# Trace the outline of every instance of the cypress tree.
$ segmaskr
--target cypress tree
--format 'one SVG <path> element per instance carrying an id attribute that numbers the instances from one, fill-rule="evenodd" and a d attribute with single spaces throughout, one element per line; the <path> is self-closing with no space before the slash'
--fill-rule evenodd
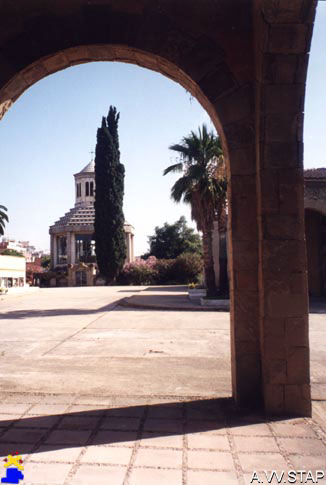
<path id="1" fill-rule="evenodd" d="M 124 176 L 125 172 L 124 165 L 120 163 L 120 158 L 118 128 L 119 115 L 115 107 L 110 106 L 108 116 L 102 118 L 102 125 L 97 131 L 97 141 L 95 153 L 95 180 L 96 184 L 95 199 L 95 229 L 96 257 L 100 275 L 105 278 L 108 284 L 113 283 L 119 274 L 124 264 L 126 257 L 126 249 L 124 227 L 123 200 L 124 192 Z"/>

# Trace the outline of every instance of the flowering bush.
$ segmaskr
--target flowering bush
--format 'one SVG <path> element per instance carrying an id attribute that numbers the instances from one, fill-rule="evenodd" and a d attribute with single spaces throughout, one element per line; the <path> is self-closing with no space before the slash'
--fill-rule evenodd
<path id="1" fill-rule="evenodd" d="M 152 256 L 145 260 L 140 258 L 130 263 L 126 263 L 120 276 L 120 284 L 139 285 L 149 285 L 154 283 L 156 271 L 155 270 L 156 258 Z"/>
<path id="2" fill-rule="evenodd" d="M 126 264 L 120 276 L 119 284 L 139 285 L 162 284 L 184 284 L 190 282 L 197 282 L 202 271 L 203 267 L 202 259 L 199 255 L 190 253 L 183 253 L 175 259 L 157 259 L 151 255 L 147 260 L 139 259 L 131 263 Z"/>

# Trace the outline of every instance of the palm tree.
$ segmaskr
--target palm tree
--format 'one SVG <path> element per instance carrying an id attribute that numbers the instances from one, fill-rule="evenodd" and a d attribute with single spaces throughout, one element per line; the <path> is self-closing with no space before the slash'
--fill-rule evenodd
<path id="1" fill-rule="evenodd" d="M 226 186 L 225 165 L 220 138 L 207 130 L 207 126 L 203 124 L 198 130 L 198 135 L 193 131 L 178 144 L 172 145 L 170 149 L 179 153 L 180 161 L 164 170 L 163 174 L 165 175 L 171 172 L 182 172 L 183 176 L 176 181 L 171 190 L 171 198 L 177 202 L 183 201 L 191 205 L 191 217 L 196 222 L 198 230 L 203 232 L 203 242 L 204 262 L 207 290 L 207 296 L 216 296 L 218 291 L 216 287 L 213 254 L 213 237 L 214 221 L 218 221 L 220 229 L 225 218 L 226 202 Z"/>
<path id="2" fill-rule="evenodd" d="M 0 235 L 3 235 L 4 233 L 5 222 L 9 222 L 9 220 L 7 214 L 5 213 L 7 210 L 6 206 L 0 205 Z"/>

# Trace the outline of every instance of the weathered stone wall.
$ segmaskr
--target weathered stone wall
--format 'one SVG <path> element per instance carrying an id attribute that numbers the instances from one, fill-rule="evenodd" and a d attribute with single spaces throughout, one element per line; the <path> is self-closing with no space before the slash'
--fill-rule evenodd
<path id="1" fill-rule="evenodd" d="M 0 116 L 30 86 L 47 75 L 78 63 L 107 60 L 130 62 L 159 72 L 178 82 L 194 95 L 208 112 L 220 134 L 227 161 L 229 185 L 229 257 L 231 306 L 231 340 L 233 395 L 239 405 L 263 406 L 269 413 L 310 414 L 309 351 L 307 327 L 307 293 L 303 206 L 302 140 L 303 106 L 308 57 L 316 0 L 285 1 L 281 0 L 163 0 L 157 3 L 150 0 L 82 0 L 13 2 L 9 0 L 0 2 Z"/>

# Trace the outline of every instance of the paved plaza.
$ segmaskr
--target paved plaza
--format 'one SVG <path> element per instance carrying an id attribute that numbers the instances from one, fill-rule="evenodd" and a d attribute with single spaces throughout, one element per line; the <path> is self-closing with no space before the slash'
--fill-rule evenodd
<path id="1" fill-rule="evenodd" d="M 24 457 L 24 485 L 105 485 L 199 485 L 234 484 L 267 483 L 271 470 L 285 473 L 280 483 L 326 483 L 326 479 L 305 480 L 309 475 L 297 475 L 297 482 L 287 482 L 289 470 L 304 470 L 317 479 L 316 471 L 326 471 L 326 317 L 320 305 L 310 317 L 312 391 L 314 412 L 312 419 L 270 419 L 261 415 L 235 412 L 231 399 L 229 314 L 222 312 L 199 312 L 132 309 L 120 306 L 120 300 L 137 294 L 148 295 L 150 301 L 175 298 L 180 290 L 171 290 L 117 287 L 113 288 L 66 288 L 44 289 L 24 295 L 0 297 L 0 380 L 1 384 L 0 409 L 0 460 L 17 451 Z M 0 477 L 5 476 L 5 469 L 0 462 Z M 255 470 L 257 479 L 251 481 Z"/>

